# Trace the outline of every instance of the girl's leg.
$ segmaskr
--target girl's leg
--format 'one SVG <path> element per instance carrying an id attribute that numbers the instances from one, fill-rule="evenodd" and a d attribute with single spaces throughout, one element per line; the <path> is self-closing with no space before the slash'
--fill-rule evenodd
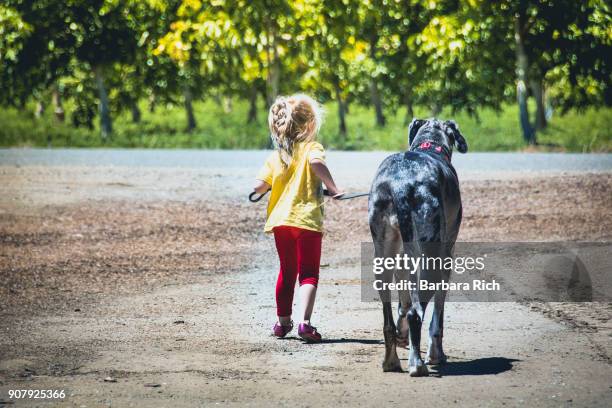
<path id="1" fill-rule="evenodd" d="M 300 302 L 303 313 L 303 317 L 302 322 L 310 324 L 310 320 L 314 306 L 316 296 L 317 286 L 310 284 L 302 284 L 299 290 L 300 298 Z"/>
<path id="2" fill-rule="evenodd" d="M 319 276 L 319 272 L 322 240 L 322 233 L 308 230 L 302 230 L 297 240 L 297 252 L 298 272 L 300 287 L 300 301 L 302 313 L 302 321 L 310 325 L 310 320 L 314 306 Z"/>
<path id="3" fill-rule="evenodd" d="M 276 294 L 277 314 L 280 324 L 286 326 L 290 324 L 291 320 L 293 297 L 295 284 L 298 272 L 297 253 L 296 242 L 290 227 L 274 227 L 274 234 L 276 246 L 280 262 L 280 268 L 276 286 Z"/>

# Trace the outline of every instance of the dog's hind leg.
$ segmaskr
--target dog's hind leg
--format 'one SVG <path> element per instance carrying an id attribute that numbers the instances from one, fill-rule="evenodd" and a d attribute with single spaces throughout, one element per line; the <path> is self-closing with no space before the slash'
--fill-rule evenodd
<path id="1" fill-rule="evenodd" d="M 402 371 L 400 361 L 397 354 L 397 330 L 393 318 L 391 303 L 391 293 L 385 285 L 383 290 L 378 291 L 383 307 L 383 330 L 385 342 L 385 357 L 382 365 L 385 372 L 390 372 L 394 371 L 398 372 Z M 401 238 L 399 238 L 399 232 L 392 229 L 386 224 L 380 234 L 375 235 L 375 253 L 375 257 L 391 257 L 396 255 L 401 248 Z M 384 285 L 392 282 L 394 269 L 385 269 L 380 278 Z"/>
<path id="2" fill-rule="evenodd" d="M 400 289 L 398 292 L 399 303 L 398 301 L 397 339 L 398 346 L 404 348 L 408 346 L 409 340 L 409 332 L 408 313 L 412 305 L 409 289 Z M 417 283 L 416 279 L 416 274 L 412 273 L 410 269 L 404 268 L 395 272 L 396 282 L 412 282 L 415 286 Z M 404 253 L 408 256 L 414 258 L 418 250 L 412 243 L 403 243 Z"/>
<path id="3" fill-rule="evenodd" d="M 446 294 L 446 291 L 437 291 L 434 296 L 434 305 L 431 323 L 429 329 L 429 344 L 426 362 L 430 365 L 436 365 L 446 363 L 446 356 L 443 351 L 442 342 L 443 336 L 444 306 Z"/>
<path id="4" fill-rule="evenodd" d="M 427 302 L 420 302 L 418 303 L 413 303 L 408 313 L 408 318 L 410 337 L 409 368 L 409 372 L 410 376 L 428 376 L 428 370 L 420 355 L 420 346 L 422 322 L 424 317 L 427 304 Z"/>
<path id="5" fill-rule="evenodd" d="M 446 355 L 444 354 L 442 345 L 443 339 L 444 315 L 445 298 L 446 298 L 447 291 L 439 290 L 434 293 L 434 303 L 431 323 L 429 329 L 429 340 L 428 351 L 426 361 L 428 365 L 436 365 L 446 363 Z M 450 280 L 451 269 L 439 268 L 440 279 L 449 283 Z M 442 259 L 445 259 L 452 256 L 452 252 L 444 251 L 440 255 Z"/>
<path id="6" fill-rule="evenodd" d="M 402 372 L 400 361 L 397 354 L 396 331 L 396 327 L 393 321 L 391 302 L 383 302 L 383 312 L 384 324 L 383 328 L 385 343 L 385 357 L 382 366 L 384 372 Z"/>
<path id="7" fill-rule="evenodd" d="M 408 346 L 409 327 L 408 320 L 408 312 L 411 306 L 409 299 L 409 294 L 405 291 L 400 291 L 399 294 L 398 310 L 397 331 L 397 346 L 403 348 Z"/>

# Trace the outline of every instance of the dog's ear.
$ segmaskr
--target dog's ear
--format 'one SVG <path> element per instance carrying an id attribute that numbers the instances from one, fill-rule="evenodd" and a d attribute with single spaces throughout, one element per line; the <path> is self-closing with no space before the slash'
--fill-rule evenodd
<path id="1" fill-rule="evenodd" d="M 425 124 L 426 120 L 418 119 L 413 119 L 409 125 L 408 128 L 408 147 L 410 147 L 420 127 L 422 127 L 424 123 Z"/>
<path id="2" fill-rule="evenodd" d="M 460 132 L 457 123 L 453 120 L 447 120 L 446 123 L 447 127 L 451 129 L 453 134 L 454 138 L 455 145 L 460 153 L 466 153 L 468 149 L 467 143 L 464 137 Z"/>

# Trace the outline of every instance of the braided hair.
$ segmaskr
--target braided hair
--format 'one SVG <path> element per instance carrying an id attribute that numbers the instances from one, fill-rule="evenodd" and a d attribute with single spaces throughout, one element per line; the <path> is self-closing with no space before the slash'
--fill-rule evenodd
<path id="1" fill-rule="evenodd" d="M 286 169 L 290 165 L 293 157 L 294 145 L 301 142 L 309 142 L 315 139 L 321 124 L 322 110 L 319 104 L 312 98 L 306 95 L 301 94 L 298 94 L 287 97 L 279 96 L 271 107 L 269 113 L 268 120 L 271 138 L 275 148 L 279 151 L 282 164 Z"/>

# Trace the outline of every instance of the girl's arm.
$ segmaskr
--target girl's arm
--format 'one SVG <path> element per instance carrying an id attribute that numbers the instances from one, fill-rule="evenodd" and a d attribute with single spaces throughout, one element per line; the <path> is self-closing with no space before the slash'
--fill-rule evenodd
<path id="1" fill-rule="evenodd" d="M 254 191 L 258 194 L 262 194 L 268 191 L 271 187 L 269 184 L 262 180 L 257 179 L 255 180 Z"/>
<path id="2" fill-rule="evenodd" d="M 344 193 L 336 185 L 327 166 L 322 160 L 318 159 L 314 159 L 309 162 L 313 171 L 321 180 L 325 185 L 330 194 L 334 198 L 340 198 Z"/>

